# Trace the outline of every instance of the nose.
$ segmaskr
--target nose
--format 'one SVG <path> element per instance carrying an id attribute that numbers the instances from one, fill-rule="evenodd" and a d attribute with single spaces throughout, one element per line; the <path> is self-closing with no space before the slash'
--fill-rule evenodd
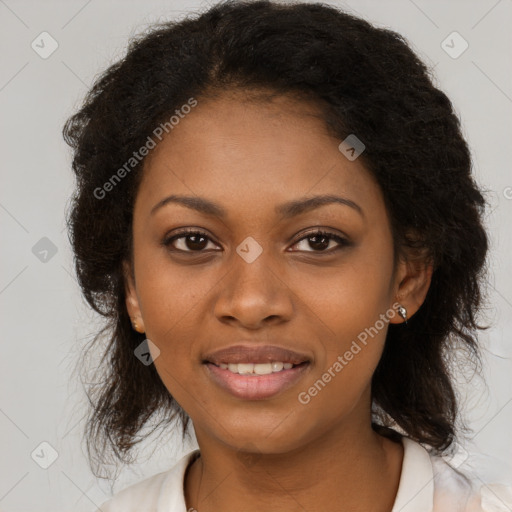
<path id="1" fill-rule="evenodd" d="M 249 263 L 240 258 L 234 264 L 223 280 L 220 294 L 217 298 L 215 305 L 214 312 L 219 321 L 226 323 L 237 324 L 248 329 L 257 329 L 272 324 L 279 324 L 290 320 L 294 312 L 293 292 L 285 281 L 285 277 L 269 265 L 262 254 L 257 260 Z"/>

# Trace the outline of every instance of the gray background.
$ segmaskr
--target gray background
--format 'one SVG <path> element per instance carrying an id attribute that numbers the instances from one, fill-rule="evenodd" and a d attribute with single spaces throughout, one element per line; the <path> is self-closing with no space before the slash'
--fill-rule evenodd
<path id="1" fill-rule="evenodd" d="M 0 40 L 1 44 L 0 91 L 2 160 L 1 167 L 0 215 L 3 258 L 0 273 L 0 292 L 2 345 L 0 403 L 0 511 L 93 511 L 108 495 L 108 485 L 94 478 L 88 467 L 81 438 L 85 401 L 78 377 L 73 371 L 81 349 L 98 327 L 98 320 L 85 306 L 73 276 L 72 258 L 64 226 L 64 210 L 73 187 L 69 150 L 59 134 L 66 118 L 75 110 L 94 79 L 108 64 L 123 56 L 128 38 L 156 20 L 181 17 L 190 10 L 205 9 L 209 3 L 190 0 L 174 1 L 30 1 L 0 0 Z M 512 0 L 445 1 L 407 0 L 385 1 L 330 2 L 403 34 L 422 58 L 434 67 L 439 86 L 449 95 L 459 113 L 474 156 L 475 176 L 488 192 L 493 206 L 486 221 L 492 234 L 489 319 L 494 326 L 480 336 L 485 352 L 487 388 L 480 380 L 460 384 L 466 411 L 475 434 L 473 441 L 460 448 L 462 457 L 484 480 L 500 481 L 511 477 L 512 441 L 509 434 L 512 417 L 511 348 L 512 285 L 509 261 L 512 248 L 510 223 L 512 218 L 511 131 L 512 96 L 510 47 L 512 14 Z M 140 464 L 124 471 L 114 490 L 166 469 L 189 448 L 177 438 L 160 447 L 151 455 L 154 446 L 148 443 Z M 58 42 L 58 49 L 45 60 L 30 45 L 45 30 Z M 457 59 L 447 54 L 441 43 L 456 30 L 470 46 Z M 49 443 L 59 456 L 47 470 L 34 461 L 49 458 L 51 449 L 41 442 Z M 452 35 L 446 42 L 452 54 L 462 48 L 463 41 Z M 56 254 L 41 252 L 55 245 Z"/>

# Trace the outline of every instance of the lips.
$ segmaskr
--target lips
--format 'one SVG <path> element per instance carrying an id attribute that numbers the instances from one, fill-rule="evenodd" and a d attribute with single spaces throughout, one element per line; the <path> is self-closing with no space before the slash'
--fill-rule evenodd
<path id="1" fill-rule="evenodd" d="M 256 341 L 252 341 L 226 347 L 206 354 L 202 360 L 204 370 L 207 377 L 221 389 L 239 399 L 246 400 L 263 400 L 272 398 L 295 386 L 309 373 L 311 366 L 311 357 L 306 354 L 276 345 L 258 345 Z"/>
<path id="2" fill-rule="evenodd" d="M 305 354 L 281 347 L 273 345 L 254 346 L 254 341 L 252 345 L 239 344 L 231 346 L 206 354 L 203 359 L 202 364 L 212 363 L 218 366 L 222 363 L 227 364 L 254 363 L 254 364 L 275 362 L 290 363 L 294 365 L 298 365 L 305 362 L 309 362 L 310 358 Z"/>
<path id="3" fill-rule="evenodd" d="M 288 369 L 283 369 L 278 372 L 264 375 L 244 374 L 233 373 L 228 369 L 224 369 L 212 363 L 207 363 L 203 365 L 204 371 L 207 377 L 220 389 L 234 397 L 241 400 L 262 400 L 273 399 L 291 389 L 298 386 L 300 381 L 306 377 L 310 369 L 310 364 L 305 362 Z M 304 383 L 299 389 L 304 389 Z"/>

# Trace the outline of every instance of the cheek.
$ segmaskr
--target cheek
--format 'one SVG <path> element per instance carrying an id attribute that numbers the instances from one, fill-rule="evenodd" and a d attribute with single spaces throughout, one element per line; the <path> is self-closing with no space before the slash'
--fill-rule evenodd
<path id="1" fill-rule="evenodd" d="M 362 257 L 362 251 L 354 254 L 340 265 L 327 272 L 323 269 L 315 272 L 307 271 L 290 278 L 291 282 L 299 283 L 290 286 L 299 298 L 299 303 L 304 304 L 304 312 L 317 324 L 318 332 L 327 337 L 331 346 L 333 341 L 338 341 L 341 349 L 364 330 L 373 326 L 379 318 L 381 314 L 385 314 L 390 304 L 390 286 L 391 262 Z"/>
<path id="2" fill-rule="evenodd" d="M 198 267 L 173 264 L 165 254 L 159 250 L 145 252 L 141 251 L 139 260 L 136 264 L 136 272 L 140 305 L 147 331 L 163 341 L 176 330 L 180 330 L 189 322 L 203 302 L 207 300 L 208 295 L 218 278 L 214 281 L 208 277 L 214 274 L 201 272 Z"/>
<path id="3" fill-rule="evenodd" d="M 361 321 L 348 318 L 352 323 L 344 322 L 340 316 L 335 327 L 338 336 L 333 335 L 331 340 L 323 340 L 323 349 L 319 352 L 319 356 L 309 380 L 305 384 L 297 398 L 298 403 L 304 406 L 310 418 L 330 418 L 332 423 L 348 416 L 355 407 L 362 404 L 361 400 L 365 393 L 369 403 L 370 397 L 370 388 L 372 377 L 381 357 L 388 325 L 383 322 L 382 329 L 361 328 Z M 365 400 L 364 407 L 370 406 Z"/>
<path id="4" fill-rule="evenodd" d="M 352 406 L 371 383 L 371 379 L 382 353 L 390 318 L 392 313 L 389 309 L 389 277 L 391 270 L 391 260 L 386 261 L 369 258 L 354 257 L 351 263 L 340 267 L 327 278 L 322 278 L 319 274 L 313 278 L 308 277 L 302 290 L 302 301 L 308 305 L 310 320 L 318 334 L 319 347 L 315 369 L 308 383 L 303 402 L 310 400 L 313 409 L 327 402 L 334 403 L 338 413 Z"/>
<path id="5" fill-rule="evenodd" d="M 166 387 L 179 403 L 188 402 L 180 383 L 188 381 L 197 369 L 198 358 L 201 351 L 199 346 L 204 316 L 204 304 L 215 282 L 210 283 L 208 279 L 198 278 L 198 272 L 190 268 L 180 269 L 161 258 L 141 258 L 137 269 L 139 302 L 146 329 L 146 335 L 158 348 L 160 352 L 154 363 L 155 367 Z"/>

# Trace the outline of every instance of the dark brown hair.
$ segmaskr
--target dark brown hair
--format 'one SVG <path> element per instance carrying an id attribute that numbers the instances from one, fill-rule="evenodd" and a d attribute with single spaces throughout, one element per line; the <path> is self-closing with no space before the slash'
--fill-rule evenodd
<path id="1" fill-rule="evenodd" d="M 482 222 L 486 201 L 472 177 L 470 153 L 461 132 L 459 121 L 447 96 L 433 85 L 429 71 L 400 35 L 321 3 L 282 4 L 269 1 L 224 1 L 201 14 L 191 15 L 181 21 L 160 23 L 130 42 L 126 56 L 108 68 L 95 82 L 79 111 L 67 121 L 62 134 L 74 151 L 73 168 L 78 182 L 67 219 L 79 283 L 89 304 L 106 319 L 105 327 L 94 340 L 108 339 L 104 354 L 88 392 L 91 408 L 86 433 L 90 462 L 94 456 L 102 467 L 113 453 L 116 460 L 128 462 L 130 452 L 142 438 L 136 435 L 161 413 L 156 429 L 180 420 L 185 437 L 189 418 L 161 382 L 154 365 L 144 366 L 133 354 L 145 337 L 132 329 L 126 306 L 122 262 L 131 256 L 132 214 L 142 167 L 141 161 L 101 199 L 96 192 L 147 140 L 149 135 L 192 97 L 199 101 L 213 91 L 262 89 L 278 94 L 298 94 L 318 101 L 327 127 L 341 140 L 353 132 L 367 147 L 361 158 L 380 185 L 391 222 L 396 256 L 414 248 L 425 251 L 435 267 L 428 295 L 418 312 L 404 324 L 389 326 L 384 352 L 372 381 L 373 401 L 379 412 L 374 421 L 403 430 L 408 436 L 441 452 L 453 444 L 459 410 L 448 363 L 457 347 L 465 347 L 468 360 L 480 361 L 475 329 L 482 329 L 475 317 L 482 303 L 488 241 Z"/>

